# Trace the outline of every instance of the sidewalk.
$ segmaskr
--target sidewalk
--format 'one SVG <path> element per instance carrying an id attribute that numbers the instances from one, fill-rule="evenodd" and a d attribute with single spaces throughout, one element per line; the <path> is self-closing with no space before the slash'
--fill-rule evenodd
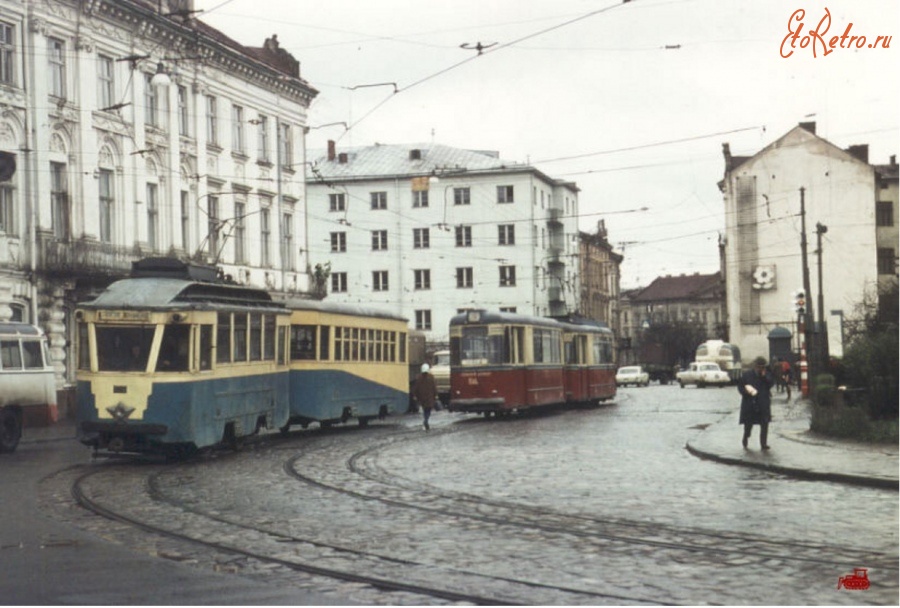
<path id="1" fill-rule="evenodd" d="M 741 446 L 742 427 L 737 423 L 737 411 L 711 425 L 687 442 L 686 449 L 695 456 L 727 464 L 756 468 L 784 475 L 898 490 L 900 473 L 898 462 L 898 446 L 894 444 L 869 444 L 820 437 L 809 432 L 809 403 L 795 398 L 786 404 L 782 395 L 773 396 L 773 419 L 769 427 L 769 444 L 771 449 L 765 452 L 759 449 L 759 427 L 755 427 L 747 450 Z"/>

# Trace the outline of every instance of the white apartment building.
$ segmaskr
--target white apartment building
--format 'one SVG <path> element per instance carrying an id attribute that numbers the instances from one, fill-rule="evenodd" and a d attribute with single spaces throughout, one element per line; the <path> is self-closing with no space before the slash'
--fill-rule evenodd
<path id="1" fill-rule="evenodd" d="M 757 356 L 769 356 L 769 334 L 776 328 L 787 328 L 793 335 L 793 345 L 797 346 L 797 322 L 793 294 L 804 288 L 801 248 L 801 198 L 804 207 L 811 293 L 805 294 L 820 319 L 817 254 L 817 223 L 828 228 L 822 235 L 823 316 L 829 327 L 829 350 L 834 356 L 842 353 L 840 315 L 849 315 L 867 292 L 874 295 L 882 278 L 896 281 L 896 228 L 893 243 L 879 244 L 877 239 L 893 225 L 896 203 L 886 203 L 890 179 L 882 177 L 868 161 L 868 146 L 852 146 L 845 151 L 815 134 L 815 123 L 802 123 L 751 157 L 732 156 L 728 144 L 724 144 L 725 178 L 719 185 L 724 195 L 726 226 L 725 243 L 726 297 L 730 341 L 738 345 L 746 362 Z M 896 182 L 896 161 L 892 178 Z"/>
<path id="2" fill-rule="evenodd" d="M 308 106 L 317 92 L 300 77 L 299 63 L 280 47 L 275 35 L 258 48 L 244 47 L 194 18 L 191 0 L 0 0 L 0 153 L 16 167 L 9 179 L 0 183 L 0 321 L 11 319 L 40 323 L 48 334 L 60 385 L 74 380 L 68 346 L 74 342 L 70 315 L 76 304 L 130 271 L 131 262 L 146 256 L 169 256 L 219 264 L 238 281 L 281 291 L 307 291 L 309 284 L 301 237 L 305 234 L 304 145 Z"/>
<path id="3" fill-rule="evenodd" d="M 330 143 L 327 152 L 310 156 L 307 187 L 310 264 L 331 272 L 321 275 L 321 292 L 330 300 L 371 305 L 403 315 L 433 343 L 447 342 L 450 318 L 460 310 L 478 307 L 542 316 L 575 313 L 580 305 L 578 212 L 578 190 L 574 183 L 554 180 L 533 167 L 502 160 L 497 153 L 459 149 L 437 144 L 377 145 L 340 150 Z"/>

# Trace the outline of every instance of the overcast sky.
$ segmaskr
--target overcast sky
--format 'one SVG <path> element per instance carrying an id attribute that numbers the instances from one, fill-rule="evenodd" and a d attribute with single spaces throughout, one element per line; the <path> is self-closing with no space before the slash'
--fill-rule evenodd
<path id="1" fill-rule="evenodd" d="M 461 148 L 496 150 L 504 160 L 532 163 L 551 177 L 575 181 L 580 188 L 581 230 L 594 231 L 598 219 L 605 219 L 610 241 L 624 256 L 622 288 L 646 285 L 660 275 L 717 271 L 717 238 L 724 225 L 723 202 L 716 183 L 723 178 L 722 142 L 729 142 L 734 155 L 752 155 L 802 121 L 817 121 L 818 134 L 841 147 L 868 142 L 871 163 L 887 163 L 900 147 L 900 60 L 900 3 L 895 0 L 634 0 L 625 3 L 603 0 L 195 0 L 202 19 L 246 46 L 260 46 L 272 33 L 301 64 L 301 76 L 320 92 L 310 109 L 310 127 L 341 121 L 353 126 L 348 132 L 338 125 L 310 131 L 307 148 L 323 148 L 329 138 L 344 146 L 435 142 Z M 826 42 L 845 33 L 852 22 L 849 36 L 867 36 L 863 47 L 824 49 L 821 42 L 799 46 L 804 35 L 817 28 Z M 802 22 L 803 28 L 793 50 L 783 39 Z M 484 53 L 463 48 L 482 44 Z"/>

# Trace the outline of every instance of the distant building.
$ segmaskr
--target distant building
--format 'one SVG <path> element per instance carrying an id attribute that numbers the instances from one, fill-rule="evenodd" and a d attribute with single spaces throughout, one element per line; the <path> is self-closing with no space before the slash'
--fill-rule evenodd
<path id="1" fill-rule="evenodd" d="M 801 195 L 804 203 L 811 293 L 805 294 L 808 303 L 830 323 L 829 340 L 831 354 L 841 354 L 840 315 L 850 314 L 866 293 L 875 294 L 880 287 L 896 282 L 897 236 L 897 171 L 895 157 L 890 165 L 870 166 L 867 145 L 852 146 L 844 151 L 816 134 L 815 122 L 800 124 L 751 157 L 733 156 L 727 143 L 723 147 L 726 174 L 720 185 L 725 205 L 725 261 L 729 338 L 740 347 L 746 363 L 757 356 L 770 356 L 768 336 L 791 331 L 796 349 L 797 317 L 793 304 L 793 294 L 803 288 L 801 245 Z M 824 311 L 818 310 L 817 251 L 817 223 L 828 228 L 822 239 Z"/>
<path id="2" fill-rule="evenodd" d="M 580 312 L 584 317 L 605 323 L 611 328 L 616 336 L 620 336 L 618 307 L 620 286 L 622 255 L 615 252 L 608 240 L 605 221 L 599 220 L 596 232 L 592 234 L 583 232 L 579 233 L 581 247 L 580 256 L 581 297 Z"/>
<path id="3" fill-rule="evenodd" d="M 460 310 L 477 307 L 542 316 L 575 313 L 581 304 L 579 273 L 578 189 L 574 183 L 553 179 L 533 167 L 501 159 L 496 152 L 465 150 L 438 144 L 376 145 L 339 150 L 332 141 L 326 151 L 312 156 L 307 173 L 309 253 L 310 264 L 320 269 L 320 294 L 339 302 L 362 303 L 403 315 L 433 343 L 447 342 L 450 318 Z"/>
<path id="4" fill-rule="evenodd" d="M 305 291 L 309 288 L 303 244 L 305 205 L 303 172 L 307 107 L 317 92 L 300 77 L 299 63 L 280 47 L 274 35 L 258 48 L 246 48 L 193 17 L 192 1 L 119 0 L 31 2 L 0 0 L 0 150 L 12 156 L 17 170 L 0 185 L 0 322 L 11 319 L 40 324 L 48 334 L 60 386 L 75 380 L 70 347 L 75 342 L 72 313 L 77 303 L 130 271 L 131 262 L 146 256 L 169 256 L 219 264 L 238 281 L 281 291 Z"/>
<path id="5" fill-rule="evenodd" d="M 634 350 L 638 347 L 643 331 L 662 324 L 687 323 L 694 325 L 708 339 L 726 339 L 724 288 L 721 274 L 717 272 L 709 274 L 699 274 L 658 277 L 646 287 L 624 292 L 620 302 L 620 319 L 621 335 Z M 630 362 L 636 361 L 634 352 L 622 352 L 623 360 Z"/>

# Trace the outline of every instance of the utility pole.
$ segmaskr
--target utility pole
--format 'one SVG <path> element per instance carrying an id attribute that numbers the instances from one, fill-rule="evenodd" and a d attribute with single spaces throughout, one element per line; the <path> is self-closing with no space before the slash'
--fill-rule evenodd
<path id="1" fill-rule="evenodd" d="M 801 236 L 801 259 L 802 265 L 803 287 L 806 297 L 806 308 L 804 322 L 804 337 L 807 353 L 816 353 L 815 346 L 813 342 L 813 322 L 815 318 L 815 313 L 812 303 L 808 260 L 806 226 L 805 199 L 805 187 L 800 187 L 800 196 Z M 815 378 L 815 374 L 818 373 L 816 357 L 813 355 L 810 360 L 809 378 Z"/>
<path id="2" fill-rule="evenodd" d="M 822 255 L 823 251 L 822 242 L 822 235 L 827 233 L 828 228 L 819 221 L 816 225 L 817 245 L 818 279 L 818 321 L 816 327 L 817 332 L 816 343 L 816 347 L 817 361 L 816 366 L 819 372 L 823 372 L 827 369 L 828 355 L 828 344 L 826 322 L 824 314 L 823 273 Z"/>

